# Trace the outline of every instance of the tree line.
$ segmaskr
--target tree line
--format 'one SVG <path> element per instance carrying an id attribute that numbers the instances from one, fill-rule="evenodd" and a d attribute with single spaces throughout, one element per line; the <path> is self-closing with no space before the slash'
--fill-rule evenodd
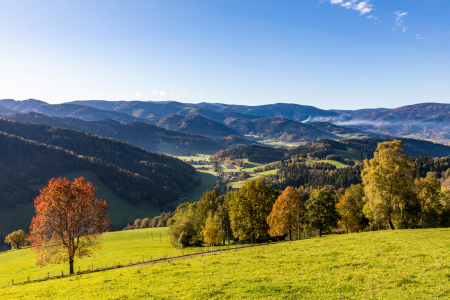
<path id="1" fill-rule="evenodd" d="M 405 155 L 401 141 L 395 141 L 379 143 L 372 159 L 367 159 L 360 165 L 361 175 L 359 184 L 351 184 L 346 188 L 315 187 L 309 190 L 306 200 L 302 195 L 306 191 L 289 186 L 279 190 L 259 179 L 247 181 L 240 189 L 221 195 L 215 190 L 206 192 L 198 203 L 184 203 L 178 206 L 173 216 L 168 220 L 170 241 L 173 245 L 182 247 L 204 244 L 218 244 L 230 239 L 251 242 L 267 241 L 276 237 L 293 238 L 298 231 L 318 230 L 319 235 L 335 232 L 344 233 L 383 229 L 450 227 L 450 191 L 444 187 L 435 172 L 430 172 L 424 177 L 420 177 L 419 167 L 413 157 Z M 438 165 L 442 168 L 448 165 L 440 160 L 436 160 L 423 167 L 433 169 Z M 446 174 L 450 175 L 447 169 Z"/>

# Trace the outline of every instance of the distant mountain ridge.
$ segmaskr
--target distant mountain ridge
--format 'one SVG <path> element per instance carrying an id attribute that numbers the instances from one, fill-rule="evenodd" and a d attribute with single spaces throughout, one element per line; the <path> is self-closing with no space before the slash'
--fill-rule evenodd
<path id="1" fill-rule="evenodd" d="M 159 151 L 158 146 L 162 141 L 173 146 L 188 150 L 202 149 L 207 150 L 217 150 L 225 148 L 225 146 L 210 138 L 199 135 L 188 134 L 176 131 L 169 130 L 147 123 L 136 121 L 124 124 L 110 119 L 106 119 L 98 121 L 86 121 L 78 118 L 68 117 L 56 117 L 48 116 L 40 113 L 31 112 L 24 114 L 13 114 L 3 117 L 11 120 L 39 124 L 45 124 L 58 127 L 84 131 L 106 137 L 117 139 L 142 148 L 148 151 Z"/>
<path id="2" fill-rule="evenodd" d="M 327 122 L 339 127 L 356 128 L 364 133 L 354 132 L 348 134 L 354 134 L 359 137 L 369 136 L 381 137 L 388 136 L 410 137 L 430 140 L 450 145 L 450 104 L 430 103 L 423 103 L 391 109 L 381 108 L 353 110 L 324 110 L 311 106 L 283 103 L 256 106 L 232 105 L 217 103 L 200 103 L 196 104 L 171 101 L 154 102 L 150 101 L 114 101 L 98 100 L 74 101 L 59 105 L 49 105 L 42 101 L 32 99 L 23 101 L 6 99 L 0 101 L 0 106 L 19 112 L 33 111 L 55 116 L 71 116 L 81 118 L 85 120 L 98 120 L 109 118 L 122 122 L 138 121 L 155 123 L 157 119 L 165 118 L 170 115 L 178 115 L 183 116 L 198 115 L 228 126 L 242 134 L 250 134 L 251 123 L 263 122 L 254 120 L 269 118 L 275 119 L 282 118 L 312 126 L 309 131 L 318 130 L 323 131 L 329 134 L 342 135 L 345 130 L 314 122 Z M 182 129 L 184 125 L 160 124 L 167 127 L 188 132 L 194 132 L 187 127 L 196 128 L 192 124 Z M 324 135 L 312 134 L 300 137 L 305 131 L 299 130 L 296 140 L 303 140 L 314 139 Z M 288 140 L 280 131 L 278 134 L 272 134 L 273 138 Z M 222 136 L 222 133 L 210 132 L 204 135 L 213 136 Z M 248 132 L 241 129 L 248 127 Z"/>
<path id="3" fill-rule="evenodd" d="M 237 136 L 241 135 L 238 132 L 231 128 L 222 124 L 197 114 L 192 115 L 184 116 L 173 114 L 174 115 L 169 115 L 159 119 L 150 119 L 150 122 L 160 127 L 171 130 L 174 130 L 186 133 L 194 134 L 198 134 L 212 138 L 220 138 L 230 136 Z"/>

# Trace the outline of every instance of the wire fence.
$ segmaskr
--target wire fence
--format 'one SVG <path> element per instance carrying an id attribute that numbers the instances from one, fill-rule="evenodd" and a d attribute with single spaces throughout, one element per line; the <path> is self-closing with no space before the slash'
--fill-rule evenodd
<path id="1" fill-rule="evenodd" d="M 254 243 L 247 241 L 242 242 L 230 240 L 225 242 L 225 245 L 190 247 L 177 248 L 176 252 L 161 253 L 154 255 L 142 255 L 142 254 L 131 259 L 113 259 L 109 261 L 97 262 L 82 267 L 74 268 L 74 274 L 69 274 L 69 272 L 62 270 L 60 272 L 53 271 L 43 275 L 37 276 L 28 276 L 17 279 L 11 279 L 11 283 L 8 285 L 20 285 L 58 279 L 86 274 L 127 267 L 134 266 L 147 263 L 148 264 L 168 261 L 169 260 L 177 259 L 194 255 L 209 254 L 226 250 L 230 250 L 255 246 L 260 246 L 288 241 L 288 238 L 278 238 L 275 242 L 275 240 L 265 243 Z M 300 232 L 300 239 L 306 239 L 319 236 L 319 230 L 312 230 Z M 159 231 L 158 234 L 150 234 L 147 238 L 162 242 L 168 242 L 167 236 L 163 238 Z M 296 232 L 292 237 L 292 241 L 298 240 L 299 238 Z"/>

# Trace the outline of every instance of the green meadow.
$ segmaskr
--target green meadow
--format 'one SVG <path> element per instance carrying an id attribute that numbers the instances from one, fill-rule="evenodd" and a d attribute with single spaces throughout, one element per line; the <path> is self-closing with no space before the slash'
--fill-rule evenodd
<path id="1" fill-rule="evenodd" d="M 172 246 L 168 240 L 167 227 L 162 228 L 149 228 L 124 231 L 112 232 L 104 234 L 102 238 L 102 248 L 93 257 L 76 260 L 74 270 L 82 273 L 87 271 L 108 269 L 120 266 L 124 266 L 161 259 L 167 257 L 174 257 L 206 251 L 207 248 L 188 248 L 181 250 Z M 52 278 L 61 277 L 62 274 L 68 275 L 69 269 L 68 263 L 64 264 L 54 264 L 43 267 L 39 267 L 35 265 L 36 253 L 29 248 L 8 251 L 0 254 L 0 287 L 11 284 L 13 279 L 16 284 L 26 282 L 30 276 L 30 281 L 45 280 L 48 276 Z M 56 284 L 59 281 L 51 281 Z"/>
<path id="2" fill-rule="evenodd" d="M 2 299 L 15 299 L 19 298 L 36 299 L 48 298 L 57 299 L 439 299 L 448 299 L 450 295 L 450 229 L 425 229 L 423 230 L 395 230 L 324 236 L 292 242 L 284 242 L 239 250 L 161 263 L 98 272 L 27 284 L 2 287 Z M 11 252 L 0 256 L 12 255 L 7 263 L 1 261 L 2 277 L 10 277 L 20 271 L 21 266 L 9 266 L 4 270 L 5 265 L 17 264 L 25 258 Z M 125 241 L 117 244 L 119 253 L 122 244 L 130 244 Z M 154 244 L 149 244 L 148 251 L 152 254 Z M 131 256 L 134 250 L 130 249 L 125 252 Z M 15 253 L 30 251 L 26 249 Z"/>

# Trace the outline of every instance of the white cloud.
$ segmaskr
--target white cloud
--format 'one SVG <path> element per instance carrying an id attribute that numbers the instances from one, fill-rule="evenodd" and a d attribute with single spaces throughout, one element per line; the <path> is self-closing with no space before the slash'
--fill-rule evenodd
<path id="1" fill-rule="evenodd" d="M 183 96 L 185 96 L 189 94 L 185 92 L 186 93 L 178 93 L 178 95 Z"/>
<path id="2" fill-rule="evenodd" d="M 152 94 L 152 96 L 155 96 L 159 93 L 157 91 L 153 91 Z"/>
<path id="3" fill-rule="evenodd" d="M 173 95 L 172 91 L 171 93 L 170 91 L 170 95 Z"/>
<path id="4" fill-rule="evenodd" d="M 140 92 L 136 92 L 134 95 L 137 97 L 140 97 L 141 93 Z"/>
<path id="5" fill-rule="evenodd" d="M 372 15 L 367 16 L 366 18 L 375 20 L 376 22 L 378 19 L 378 18 Z"/>
<path id="6" fill-rule="evenodd" d="M 403 30 L 403 32 L 406 32 L 407 28 L 408 27 L 404 27 Z"/>
<path id="7" fill-rule="evenodd" d="M 124 95 L 120 94 L 119 96 L 118 94 L 118 98 L 124 98 Z"/>
<path id="8" fill-rule="evenodd" d="M 371 0 L 362 0 L 364 1 L 356 0 L 350 0 L 346 1 L 342 0 L 330 0 L 331 5 L 332 4 L 336 4 L 347 9 L 351 9 L 357 11 L 362 15 L 363 15 L 372 11 L 373 9 L 373 5 L 368 3 Z"/>
<path id="9" fill-rule="evenodd" d="M 407 16 L 408 13 L 406 12 L 402 12 L 398 11 L 393 13 L 392 14 L 396 15 L 396 19 L 394 25 L 393 31 L 396 31 L 396 28 L 394 27 L 401 27 L 404 20 L 404 17 Z M 406 30 L 404 26 L 403 31 L 404 33 Z"/>
<path id="10" fill-rule="evenodd" d="M 161 91 L 158 93 L 162 96 L 166 95 L 166 92 L 165 91 Z"/>

